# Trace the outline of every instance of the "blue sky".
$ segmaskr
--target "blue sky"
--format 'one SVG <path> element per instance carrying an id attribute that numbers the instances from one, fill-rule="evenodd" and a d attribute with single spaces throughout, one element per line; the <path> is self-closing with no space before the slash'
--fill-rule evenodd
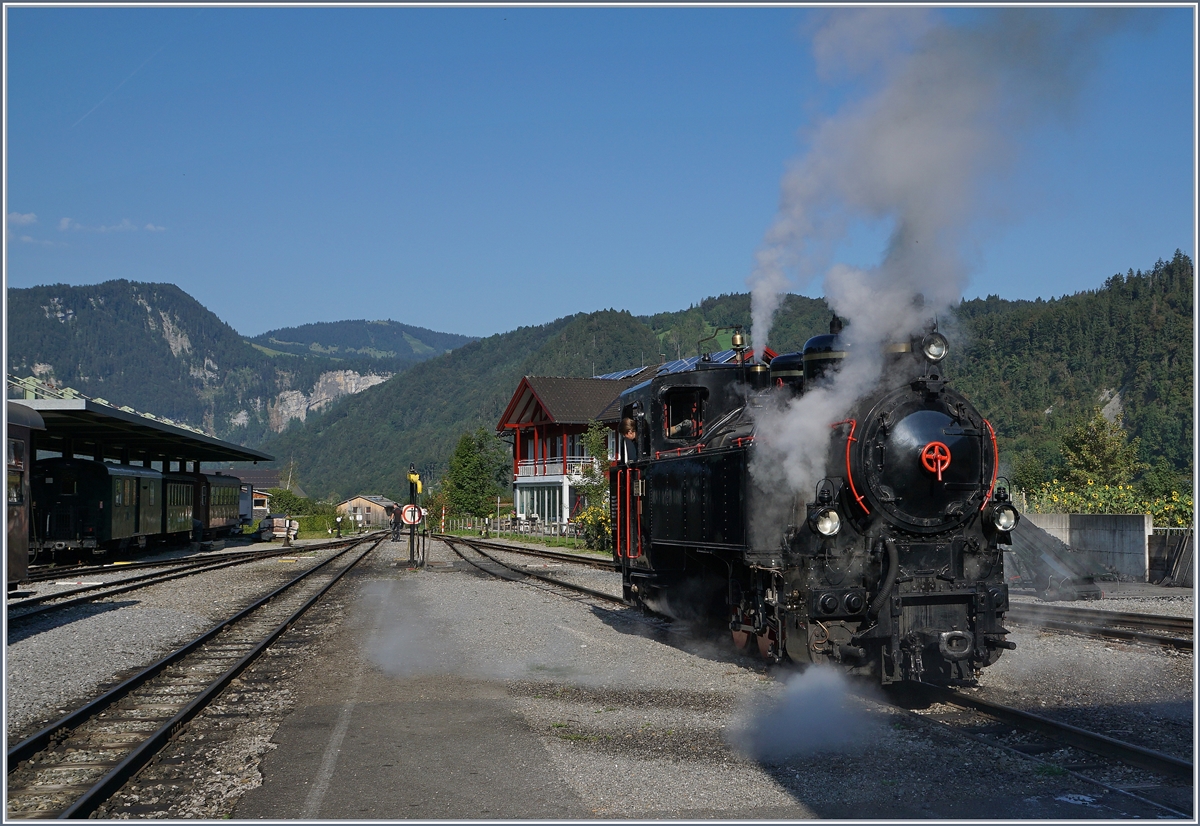
<path id="1" fill-rule="evenodd" d="M 6 276 L 8 287 L 94 283 L 114 278 L 175 283 L 245 335 L 322 319 L 387 318 L 444 331 L 485 335 L 610 306 L 640 314 L 681 309 L 710 295 L 748 291 L 746 280 L 778 209 L 784 172 L 803 157 L 812 128 L 867 93 L 859 82 L 827 82 L 815 69 L 812 43 L 823 12 L 804 8 L 6 8 Z M 1007 171 L 979 191 L 979 216 L 960 243 L 971 268 L 966 296 L 1046 297 L 1099 287 L 1107 276 L 1195 250 L 1194 22 L 1192 8 L 1134 10 L 1101 47 L 1069 109 L 1012 130 L 1013 157 Z M 886 226 L 855 222 L 835 247 L 836 260 L 867 267 L 882 256 Z M 988 11 L 932 11 L 951 26 L 965 26 Z M 819 280 L 802 291 L 820 295 Z"/>

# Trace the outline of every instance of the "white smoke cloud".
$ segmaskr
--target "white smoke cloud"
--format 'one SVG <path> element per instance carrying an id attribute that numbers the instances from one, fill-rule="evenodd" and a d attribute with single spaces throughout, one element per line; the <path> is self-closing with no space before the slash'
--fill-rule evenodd
<path id="1" fill-rule="evenodd" d="M 734 746 L 752 758 L 767 763 L 781 762 L 794 757 L 825 753 L 850 753 L 865 746 L 879 722 L 866 714 L 852 696 L 848 679 L 835 669 L 812 666 L 804 672 L 788 680 L 780 696 L 756 708 L 746 709 L 742 719 L 731 731 L 730 738 Z"/>
<path id="2" fill-rule="evenodd" d="M 873 390 L 881 374 L 880 343 L 915 335 L 932 315 L 943 315 L 960 301 L 969 272 L 962 250 L 970 245 L 970 227 L 983 216 L 994 217 L 1000 206 L 983 198 L 986 187 L 1016 160 L 1019 138 L 1035 121 L 1066 114 L 1101 37 L 1127 18 L 1120 12 L 1074 9 L 1016 9 L 982 12 L 972 25 L 950 25 L 929 10 L 874 8 L 831 12 L 812 36 L 819 77 L 854 76 L 870 90 L 812 128 L 807 152 L 791 167 L 782 184 L 781 208 L 756 256 L 756 267 L 747 280 L 752 292 L 752 337 L 757 352 L 768 343 L 771 320 L 786 290 L 824 274 L 824 294 L 834 312 L 847 320 L 848 355 L 833 387 L 811 392 L 784 407 L 763 412 L 757 430 L 759 450 L 752 470 L 760 490 L 774 492 L 771 519 L 792 506 L 787 495 L 809 493 L 823 474 L 830 424 L 844 418 L 854 402 Z M 885 222 L 892 231 L 881 263 L 866 269 L 830 263 L 831 252 L 854 222 Z"/>
<path id="3" fill-rule="evenodd" d="M 873 8 L 830 13 L 812 37 L 819 78 L 849 76 L 862 79 L 871 91 L 813 127 L 807 153 L 793 165 L 783 181 L 780 212 L 767 233 L 748 281 L 753 297 L 753 329 L 756 348 L 768 343 L 770 320 L 780 300 L 781 285 L 796 286 L 826 271 L 829 253 L 853 221 L 887 221 L 892 228 L 888 250 L 878 269 L 853 273 L 870 290 L 867 304 L 845 300 L 835 310 L 851 319 L 881 299 L 922 292 L 932 311 L 958 302 L 968 273 L 960 252 L 972 221 L 996 206 L 982 203 L 982 186 L 1015 160 L 1017 140 L 1037 118 L 1070 112 L 1072 100 L 1101 37 L 1129 18 L 1121 11 L 1014 9 L 985 13 L 975 25 L 954 26 L 938 20 L 930 10 Z M 851 272 L 844 268 L 828 274 L 825 287 L 830 299 Z"/>

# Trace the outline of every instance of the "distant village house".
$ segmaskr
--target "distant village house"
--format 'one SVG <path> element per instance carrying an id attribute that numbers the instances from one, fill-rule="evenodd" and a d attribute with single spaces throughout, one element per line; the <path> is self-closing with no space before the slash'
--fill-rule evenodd
<path id="1" fill-rule="evenodd" d="M 390 521 L 387 509 L 396 507 L 397 503 L 381 495 L 359 495 L 343 501 L 337 507 L 338 512 L 348 517 L 353 522 L 364 527 L 387 525 Z"/>

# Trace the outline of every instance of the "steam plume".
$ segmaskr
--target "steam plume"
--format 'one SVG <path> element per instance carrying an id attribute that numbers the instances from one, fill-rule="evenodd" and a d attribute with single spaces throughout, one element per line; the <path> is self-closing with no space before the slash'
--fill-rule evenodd
<path id="1" fill-rule="evenodd" d="M 884 221 L 892 227 L 885 258 L 876 269 L 865 271 L 844 267 L 830 271 L 824 286 L 835 311 L 857 323 L 866 311 L 897 298 L 907 307 L 912 294 L 923 293 L 933 312 L 958 302 L 968 273 L 960 253 L 970 223 L 981 216 L 980 186 L 1013 161 L 1016 141 L 1026 127 L 1045 114 L 1067 112 L 1100 37 L 1125 19 L 1120 12 L 1088 10 L 1003 10 L 985 15 L 979 25 L 958 27 L 938 22 L 931 10 L 874 8 L 832 13 L 812 38 L 819 78 L 864 75 L 873 92 L 816 125 L 807 151 L 782 181 L 781 210 L 767 234 L 748 282 L 752 289 L 752 320 L 756 348 L 767 344 L 771 319 L 785 287 L 808 281 L 826 268 L 831 249 L 855 220 Z M 888 332 L 905 332 L 913 319 L 904 317 L 887 325 Z"/>
<path id="2" fill-rule="evenodd" d="M 760 489 L 807 493 L 821 476 L 829 426 L 878 383 L 880 343 L 914 334 L 931 315 L 943 313 L 960 300 L 969 273 L 962 254 L 972 224 L 993 209 L 980 194 L 1015 158 L 1019 135 L 1039 118 L 1068 111 L 1100 37 L 1125 18 L 1118 11 L 1022 9 L 982 12 L 976 25 L 951 26 L 930 10 L 869 8 L 829 14 L 812 39 L 820 78 L 860 77 L 872 91 L 814 127 L 806 154 L 793 165 L 782 183 L 781 209 L 766 236 L 751 276 L 753 341 L 758 354 L 768 342 L 771 321 L 785 289 L 805 283 L 824 271 L 824 294 L 835 313 L 847 319 L 848 356 L 834 386 L 806 394 L 790 406 L 766 412 L 759 420 L 755 477 Z M 891 229 L 883 261 L 868 269 L 829 264 L 832 250 L 854 221 L 882 222 Z"/>

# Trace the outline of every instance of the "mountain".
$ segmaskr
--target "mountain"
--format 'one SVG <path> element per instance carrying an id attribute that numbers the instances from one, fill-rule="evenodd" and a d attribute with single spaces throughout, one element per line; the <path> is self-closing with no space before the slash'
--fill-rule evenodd
<path id="1" fill-rule="evenodd" d="M 321 322 L 273 330 L 250 339 L 250 343 L 268 355 L 282 353 L 323 356 L 334 360 L 367 358 L 390 363 L 402 368 L 474 341 L 477 337 L 438 332 L 389 320 L 354 320 L 350 321 Z"/>
<path id="2" fill-rule="evenodd" d="M 52 285 L 7 291 L 9 373 L 21 377 L 29 376 L 196 426 L 218 437 L 252 446 L 260 444 L 269 434 L 326 407 L 338 399 L 380 383 L 416 359 L 438 354 L 439 348 L 462 338 L 409 327 L 427 337 L 415 340 L 426 349 L 386 363 L 362 354 L 333 361 L 325 354 L 268 354 L 246 342 L 235 330 L 175 285 L 113 281 L 87 286 Z"/>
<path id="3" fill-rule="evenodd" d="M 628 313 L 611 310 L 565 317 L 544 325 L 526 327 L 478 340 L 420 364 L 304 423 L 294 425 L 264 447 L 284 462 L 293 460 L 298 463 L 300 479 L 312 495 L 340 498 L 361 491 L 406 491 L 408 465 L 415 464 L 427 480 L 439 476 L 463 431 L 495 426 L 522 375 L 594 375 L 638 364 L 642 353 L 654 353 L 658 343 L 652 330 Z"/>
<path id="4" fill-rule="evenodd" d="M 1049 478 L 1063 462 L 1056 446 L 1075 416 L 1103 405 L 1111 413 L 1121 408 L 1127 430 L 1140 439 L 1141 455 L 1148 462 L 1162 455 L 1178 472 L 1192 473 L 1192 261 L 1178 251 L 1171 262 L 1158 261 L 1150 271 L 1113 276 L 1099 289 L 1051 300 L 1011 301 L 996 296 L 963 302 L 952 318 L 942 321 L 953 342 L 946 372 L 953 384 L 971 398 L 997 429 L 1004 473 L 1021 455 L 1034 455 Z M 410 462 L 429 480 L 439 478 L 461 433 L 480 427 L 493 428 L 522 375 L 592 375 L 697 353 L 698 341 L 729 325 L 749 326 L 749 295 L 711 297 L 685 310 L 640 317 L 613 311 L 576 315 L 476 341 L 414 367 L 273 438 L 266 447 L 285 461 L 293 458 L 306 488 L 317 495 L 340 497 L 363 491 L 399 493 Z M 789 294 L 774 321 L 770 344 L 778 352 L 799 350 L 808 337 L 828 330 L 830 312 L 824 301 Z M 728 331 L 703 348 L 715 350 L 728 346 Z"/>

